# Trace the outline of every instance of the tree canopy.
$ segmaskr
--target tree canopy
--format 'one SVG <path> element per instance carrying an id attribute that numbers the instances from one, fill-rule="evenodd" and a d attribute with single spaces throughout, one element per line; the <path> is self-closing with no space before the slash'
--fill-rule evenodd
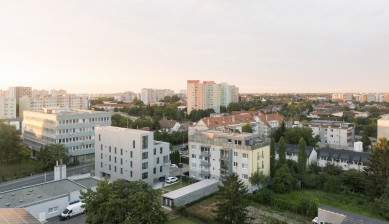
<path id="1" fill-rule="evenodd" d="M 18 129 L 17 131 L 14 125 L 5 124 L 1 119 L 0 121 L 0 161 L 2 162 L 7 161 L 7 162 L 11 159 L 13 159 L 16 154 L 14 153 L 19 151 L 22 146 L 21 133 Z"/>
<path id="2" fill-rule="evenodd" d="M 140 180 L 136 181 L 127 181 L 120 179 L 110 183 L 106 180 L 99 181 L 95 192 L 89 188 L 84 192 L 80 190 L 80 198 L 83 203 L 85 203 L 85 207 L 88 212 L 86 223 L 94 224 L 107 223 L 163 223 L 167 221 L 167 215 L 161 210 L 160 197 L 156 190 L 152 189 L 148 184 Z"/>
<path id="3" fill-rule="evenodd" d="M 298 145 L 301 137 L 302 138 L 303 138 L 308 146 L 310 146 L 315 147 L 320 140 L 320 136 L 319 135 L 313 136 L 313 132 L 311 128 L 300 127 L 296 127 L 294 128 L 288 128 L 284 135 L 285 136 L 285 140 L 287 144 L 293 144 Z"/>
<path id="4" fill-rule="evenodd" d="M 55 166 L 56 162 L 57 161 L 61 159 L 64 164 L 68 164 L 70 162 L 71 158 L 68 153 L 68 149 L 62 144 L 48 144 L 41 148 L 39 154 L 39 162 L 40 162 L 43 169 L 44 170 L 50 170 Z"/>
<path id="5" fill-rule="evenodd" d="M 281 137 L 279 142 L 278 145 L 279 162 L 281 165 L 281 166 L 286 163 L 286 144 L 283 137 Z"/>
<path id="6" fill-rule="evenodd" d="M 299 179 L 302 183 L 303 182 L 307 171 L 307 159 L 306 144 L 303 138 L 301 136 L 298 146 L 298 159 L 297 166 Z"/>
<path id="7" fill-rule="evenodd" d="M 246 123 L 245 123 L 242 128 L 242 132 L 252 133 L 253 131 L 253 130 L 250 124 Z"/>

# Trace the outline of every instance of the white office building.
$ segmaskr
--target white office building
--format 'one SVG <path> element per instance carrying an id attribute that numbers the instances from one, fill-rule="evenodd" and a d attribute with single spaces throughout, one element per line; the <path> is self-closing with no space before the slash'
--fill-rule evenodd
<path id="1" fill-rule="evenodd" d="M 122 179 L 130 181 L 141 180 L 153 186 L 154 182 L 158 181 L 159 177 L 168 177 L 170 164 L 169 155 L 170 151 L 168 142 L 154 141 L 154 136 L 153 132 L 139 130 L 137 129 L 129 129 L 110 126 L 105 127 L 96 127 L 96 136 L 95 173 L 96 177 L 101 178 L 106 177 L 111 181 Z"/>
<path id="2" fill-rule="evenodd" d="M 107 112 L 84 110 L 80 110 L 65 108 L 45 108 L 41 111 L 24 111 L 24 130 L 23 141 L 32 151 L 32 157 L 38 159 L 40 148 L 45 146 L 47 144 L 62 144 L 69 149 L 69 154 L 76 160 L 83 162 L 94 160 L 95 146 L 95 126 L 107 126 L 111 125 L 111 114 Z"/>
<path id="3" fill-rule="evenodd" d="M 14 98 L 5 98 L 4 96 L 0 96 L 0 119 L 15 119 L 16 117 L 16 99 Z"/>

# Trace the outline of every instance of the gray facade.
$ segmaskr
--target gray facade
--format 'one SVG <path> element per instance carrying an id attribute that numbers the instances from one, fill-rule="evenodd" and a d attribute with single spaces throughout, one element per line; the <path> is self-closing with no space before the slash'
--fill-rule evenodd
<path id="1" fill-rule="evenodd" d="M 168 177 L 170 164 L 169 155 L 170 154 L 169 143 L 157 141 L 154 141 L 154 133 L 152 132 L 133 129 L 128 129 L 109 126 L 107 127 L 96 127 L 96 143 L 95 166 L 95 173 L 98 178 L 108 177 L 110 181 L 121 179 L 130 181 L 137 180 L 141 180 L 153 186 L 154 180 L 158 181 L 158 177 Z"/>
<path id="2" fill-rule="evenodd" d="M 111 125 L 111 114 L 106 112 L 84 110 L 80 110 L 65 108 L 44 108 L 42 112 L 24 111 L 24 130 L 23 141 L 32 151 L 32 157 L 38 159 L 40 148 L 45 146 L 47 144 L 63 144 L 68 150 L 73 159 L 82 162 L 90 161 L 94 159 L 95 147 L 95 126 L 107 126 Z"/>
<path id="3" fill-rule="evenodd" d="M 166 194 L 162 195 L 162 204 L 169 207 L 176 206 L 183 206 L 194 201 L 218 191 L 219 190 L 218 186 L 220 185 L 220 182 L 216 180 L 210 179 L 206 179 L 196 183 L 174 191 L 170 192 Z"/>

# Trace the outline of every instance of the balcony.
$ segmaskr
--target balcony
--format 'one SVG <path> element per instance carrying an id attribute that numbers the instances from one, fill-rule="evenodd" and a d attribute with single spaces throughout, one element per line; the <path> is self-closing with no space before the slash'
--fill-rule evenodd
<path id="1" fill-rule="evenodd" d="M 205 161 L 201 160 L 201 166 L 209 167 L 210 165 L 209 161 Z"/>
<path id="2" fill-rule="evenodd" d="M 220 176 L 220 180 L 226 180 L 226 175 L 222 174 Z"/>
<path id="3" fill-rule="evenodd" d="M 201 156 L 208 157 L 210 157 L 211 156 L 209 152 L 207 151 L 201 151 Z"/>
<path id="4" fill-rule="evenodd" d="M 211 140 L 203 140 L 195 138 L 193 134 L 192 136 L 189 136 L 189 142 L 202 143 L 200 144 L 214 145 L 219 146 L 230 149 L 236 149 L 253 150 L 266 146 L 267 146 L 270 144 L 270 140 L 269 139 L 265 139 L 265 142 L 256 144 L 254 145 L 243 145 L 228 143 L 219 141 Z"/>
<path id="5" fill-rule="evenodd" d="M 209 176 L 210 175 L 210 171 L 205 170 L 201 170 L 200 174 L 203 176 Z"/>
<path id="6" fill-rule="evenodd" d="M 170 166 L 171 162 L 172 161 L 163 161 L 163 165 L 166 166 Z"/>

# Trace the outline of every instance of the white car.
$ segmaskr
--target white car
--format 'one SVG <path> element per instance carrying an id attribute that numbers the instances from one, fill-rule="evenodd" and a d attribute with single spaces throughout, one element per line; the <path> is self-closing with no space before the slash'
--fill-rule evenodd
<path id="1" fill-rule="evenodd" d="M 177 168 L 179 167 L 175 164 L 172 164 L 171 163 L 170 168 Z"/>
<path id="2" fill-rule="evenodd" d="M 166 183 L 171 183 L 179 181 L 178 180 L 178 178 L 174 177 L 169 177 L 166 179 Z"/>

